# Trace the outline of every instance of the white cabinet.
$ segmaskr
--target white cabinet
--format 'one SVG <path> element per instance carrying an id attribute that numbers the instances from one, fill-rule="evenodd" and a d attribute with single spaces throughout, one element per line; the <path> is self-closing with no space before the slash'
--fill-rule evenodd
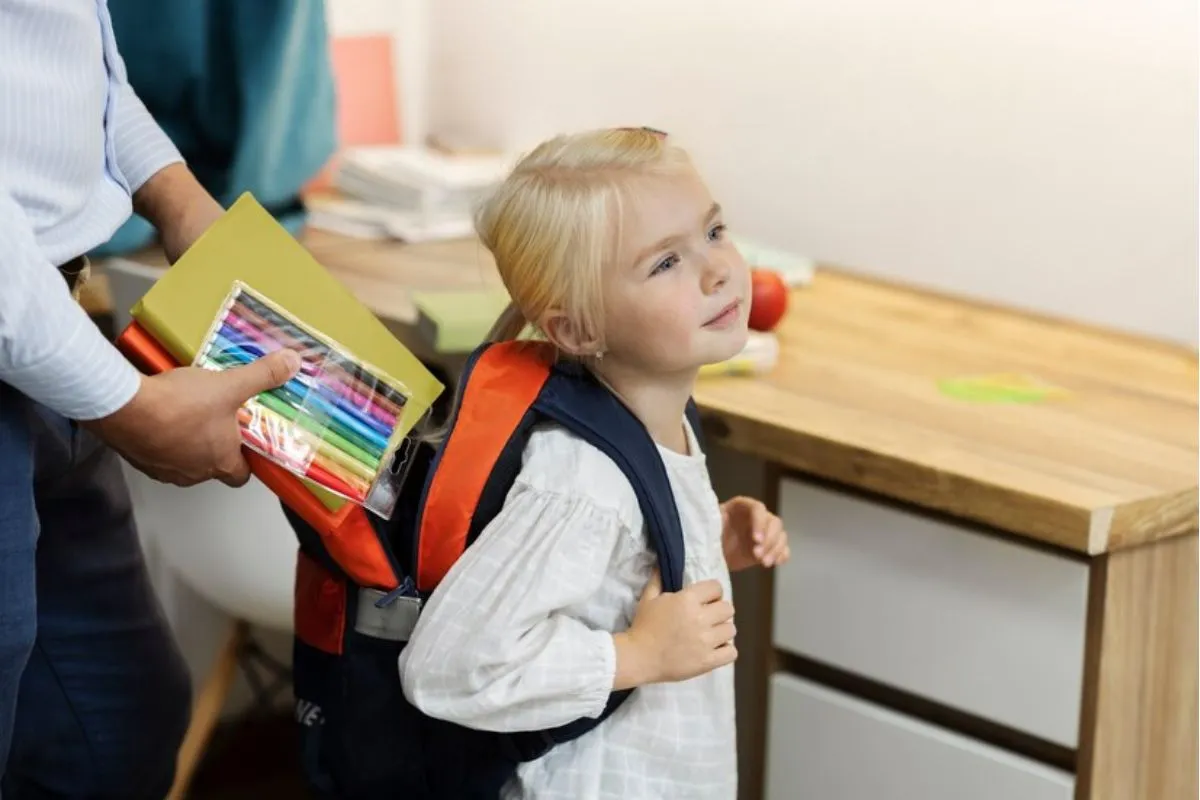
<path id="1" fill-rule="evenodd" d="M 1084 562 L 1045 550 L 988 536 L 885 504 L 787 479 L 780 486 L 779 512 L 792 538 L 792 560 L 777 572 L 774 617 L 775 646 L 1068 747 L 1076 746 L 1081 699 L 1088 571 Z"/>
<path id="2" fill-rule="evenodd" d="M 788 675 L 778 674 L 772 678 L 769 718 L 769 741 L 766 800 L 1072 800 L 1074 781 L 1071 775 Z"/>

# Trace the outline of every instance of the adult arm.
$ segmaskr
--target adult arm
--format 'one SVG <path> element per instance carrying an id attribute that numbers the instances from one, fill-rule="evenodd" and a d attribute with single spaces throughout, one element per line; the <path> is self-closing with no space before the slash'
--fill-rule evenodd
<path id="1" fill-rule="evenodd" d="M 158 479 L 187 486 L 213 477 L 238 486 L 249 478 L 236 419 L 237 408 L 250 397 L 288 381 L 298 366 L 295 354 L 284 350 L 247 366 L 220 373 L 187 366 L 152 378 L 142 376 L 110 343 L 71 296 L 61 275 L 42 255 L 23 209 L 6 193 L 0 191 L 0 380 L 62 415 L 83 422 L 136 467 Z"/>
<path id="2" fill-rule="evenodd" d="M 133 400 L 142 380 L 138 372 L 116 351 L 72 296 L 59 270 L 42 255 L 25 212 L 6 191 L 0 190 L 0 380 L 20 390 L 23 394 L 68 417 L 81 420 L 91 420 L 110 415 Z"/>
<path id="3" fill-rule="evenodd" d="M 199 182 L 188 168 L 178 150 L 151 115 L 127 79 L 123 65 L 114 73 L 122 77 L 115 91 L 114 144 L 117 166 L 132 192 L 134 210 L 149 221 L 160 233 L 167 258 L 173 263 L 223 212 L 221 206 Z M 104 5 L 101 13 L 109 13 Z"/>

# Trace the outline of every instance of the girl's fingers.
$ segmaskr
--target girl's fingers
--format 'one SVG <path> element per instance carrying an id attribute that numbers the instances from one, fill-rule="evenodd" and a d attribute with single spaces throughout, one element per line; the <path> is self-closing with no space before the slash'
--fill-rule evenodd
<path id="1" fill-rule="evenodd" d="M 787 535 L 783 528 L 782 523 L 778 518 L 772 518 L 768 530 L 763 548 L 766 553 L 760 559 L 764 566 L 771 567 L 781 563 L 787 550 Z"/>
<path id="2" fill-rule="evenodd" d="M 777 520 L 769 511 L 764 504 L 758 501 L 754 501 L 751 507 L 751 512 L 750 516 L 751 520 L 752 528 L 755 533 L 756 541 L 762 541 L 769 537 L 771 525 Z"/>

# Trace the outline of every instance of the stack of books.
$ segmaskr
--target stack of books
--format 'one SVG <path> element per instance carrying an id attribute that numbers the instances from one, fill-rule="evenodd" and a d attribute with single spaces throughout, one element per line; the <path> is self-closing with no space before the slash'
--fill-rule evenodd
<path id="1" fill-rule="evenodd" d="M 444 387 L 405 346 L 264 209 L 249 195 L 243 195 L 131 309 L 132 323 L 118 336 L 117 346 L 145 372 L 153 374 L 184 364 L 197 364 L 232 295 L 240 287 L 248 287 L 312 331 L 318 331 L 343 352 L 395 379 L 405 390 L 404 412 L 395 419 L 391 434 L 402 440 L 421 420 Z M 259 452 L 246 453 L 253 473 L 301 517 L 318 530 L 334 530 L 356 504 L 343 493 L 334 492 Z M 327 352 L 318 366 L 329 366 Z M 239 352 L 253 352 L 253 348 L 239 347 Z"/>

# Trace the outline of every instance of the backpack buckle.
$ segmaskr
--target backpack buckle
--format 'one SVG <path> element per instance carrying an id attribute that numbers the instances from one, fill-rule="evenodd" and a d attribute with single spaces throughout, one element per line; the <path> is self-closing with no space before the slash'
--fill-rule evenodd
<path id="1" fill-rule="evenodd" d="M 385 593 L 374 589 L 360 588 L 357 593 L 357 604 L 354 628 L 357 633 L 374 638 L 407 643 L 415 629 L 422 607 L 422 601 L 408 577 L 396 590 Z"/>

